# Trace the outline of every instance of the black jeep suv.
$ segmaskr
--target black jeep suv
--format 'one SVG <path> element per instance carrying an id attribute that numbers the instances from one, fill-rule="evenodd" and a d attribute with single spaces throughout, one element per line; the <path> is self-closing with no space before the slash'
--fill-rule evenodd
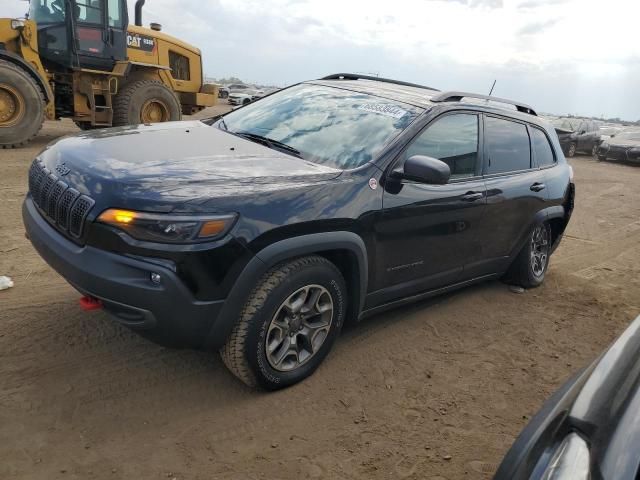
<path id="1" fill-rule="evenodd" d="M 563 156 L 555 131 L 528 106 L 502 99 L 459 92 L 442 92 L 414 84 L 342 73 L 292 86 L 215 119 L 107 129 L 64 138 L 48 146 L 32 163 L 23 213 L 27 234 L 42 257 L 84 295 L 114 315 L 118 321 L 161 343 L 219 350 L 227 367 L 245 383 L 271 389 L 286 387 L 310 375 L 326 357 L 344 322 L 480 281 L 503 277 L 526 288 L 543 282 L 550 255 L 559 243 L 572 211 L 574 194 L 571 169 Z"/>

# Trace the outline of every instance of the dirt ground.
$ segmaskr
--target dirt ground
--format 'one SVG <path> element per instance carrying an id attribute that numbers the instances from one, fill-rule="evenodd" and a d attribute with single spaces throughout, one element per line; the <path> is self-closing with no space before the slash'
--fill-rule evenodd
<path id="1" fill-rule="evenodd" d="M 346 330 L 323 366 L 310 379 L 288 390 L 267 394 L 248 389 L 227 372 L 217 354 L 160 348 L 119 326 L 103 312 L 82 312 L 78 306 L 79 294 L 41 260 L 24 236 L 19 209 L 27 187 L 27 171 L 34 156 L 49 140 L 76 130 L 71 122 L 47 122 L 42 133 L 28 149 L 0 152 L 0 274 L 13 277 L 16 287 L 0 293 L 0 477 L 6 479 L 282 479 L 293 478 L 372 479 L 403 478 L 435 479 L 489 478 L 519 431 L 542 403 L 572 372 L 589 362 L 640 313 L 640 168 L 595 161 L 584 156 L 572 159 L 577 187 L 576 210 L 564 241 L 552 260 L 547 280 L 541 288 L 517 294 L 495 281 L 375 317 Z"/>

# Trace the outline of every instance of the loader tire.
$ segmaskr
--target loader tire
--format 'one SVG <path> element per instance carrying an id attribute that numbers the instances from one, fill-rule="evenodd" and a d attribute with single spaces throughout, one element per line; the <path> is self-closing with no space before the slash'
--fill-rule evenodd
<path id="1" fill-rule="evenodd" d="M 115 98 L 113 109 L 113 126 L 133 125 L 144 123 L 153 123 L 182 120 L 181 106 L 177 97 L 172 91 L 159 81 L 147 80 L 139 80 L 126 85 Z"/>
<path id="2" fill-rule="evenodd" d="M 15 64 L 0 59 L 0 148 L 17 148 L 26 144 L 41 130 L 45 117 L 45 99 L 42 91 L 30 74 Z"/>

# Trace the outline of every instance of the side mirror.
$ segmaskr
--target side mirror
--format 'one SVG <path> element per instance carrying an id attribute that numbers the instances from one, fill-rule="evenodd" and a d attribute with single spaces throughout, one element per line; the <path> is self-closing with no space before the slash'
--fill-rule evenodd
<path id="1" fill-rule="evenodd" d="M 446 184 L 449 180 L 451 175 L 450 167 L 445 162 L 431 157 L 420 155 L 415 155 L 408 158 L 405 162 L 403 167 L 397 173 L 404 178 L 422 183 L 440 185 Z"/>

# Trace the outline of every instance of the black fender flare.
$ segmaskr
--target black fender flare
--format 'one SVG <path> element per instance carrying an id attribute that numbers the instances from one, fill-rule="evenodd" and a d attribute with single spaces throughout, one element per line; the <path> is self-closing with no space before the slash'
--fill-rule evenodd
<path id="1" fill-rule="evenodd" d="M 260 250 L 246 265 L 236 280 L 217 318 L 213 323 L 209 333 L 204 343 L 206 348 L 217 349 L 223 346 L 237 320 L 243 306 L 254 287 L 263 275 L 271 268 L 281 262 L 301 256 L 330 251 L 347 251 L 353 254 L 357 261 L 358 267 L 359 293 L 351 300 L 355 302 L 355 315 L 358 316 L 362 308 L 367 289 L 368 271 L 367 251 L 364 242 L 360 236 L 352 232 L 344 231 L 333 231 L 297 236 L 276 242 Z"/>
<path id="2" fill-rule="evenodd" d="M 52 101 L 52 93 L 45 81 L 34 67 L 17 54 L 8 51 L 0 47 L 0 60 L 5 60 L 25 70 L 35 81 L 42 91 L 46 102 L 48 103 Z"/>
<path id="3" fill-rule="evenodd" d="M 515 247 L 509 256 L 510 260 L 510 263 L 516 258 L 525 244 L 531 231 L 535 225 L 556 218 L 566 218 L 565 207 L 561 205 L 554 205 L 538 211 L 536 213 L 526 229 L 524 231 L 515 246 Z M 559 241 L 559 239 L 552 248 L 553 252 Z"/>

